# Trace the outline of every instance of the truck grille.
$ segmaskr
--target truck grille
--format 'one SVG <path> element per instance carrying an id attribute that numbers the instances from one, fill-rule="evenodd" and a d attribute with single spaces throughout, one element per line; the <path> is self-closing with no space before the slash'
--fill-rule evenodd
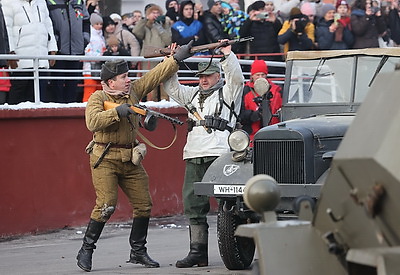
<path id="1" fill-rule="evenodd" d="M 255 140 L 253 151 L 254 155 L 254 175 L 261 174 L 266 174 L 272 176 L 279 183 L 284 183 L 301 184 L 305 182 L 304 163 L 304 144 L 302 140 Z"/>

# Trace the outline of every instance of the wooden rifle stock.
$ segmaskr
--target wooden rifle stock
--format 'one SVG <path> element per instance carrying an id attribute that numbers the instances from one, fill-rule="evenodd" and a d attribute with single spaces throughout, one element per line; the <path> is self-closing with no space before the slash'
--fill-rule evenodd
<path id="1" fill-rule="evenodd" d="M 194 54 L 199 52 L 203 52 L 209 50 L 218 48 L 223 47 L 234 44 L 253 40 L 255 38 L 251 37 L 244 37 L 246 38 L 233 39 L 235 40 L 230 40 L 223 42 L 219 42 L 201 45 L 192 47 L 191 49 L 191 53 Z M 162 48 L 147 46 L 145 47 L 144 48 L 144 52 L 143 56 L 146 58 L 159 57 L 171 55 L 172 52 L 170 48 Z"/>
<path id="2" fill-rule="evenodd" d="M 104 110 L 108 110 L 119 106 L 120 104 L 108 101 L 104 101 Z M 145 115 L 147 114 L 146 110 L 136 107 L 132 105 L 133 106 L 130 106 L 131 109 L 138 114 L 146 116 Z"/>

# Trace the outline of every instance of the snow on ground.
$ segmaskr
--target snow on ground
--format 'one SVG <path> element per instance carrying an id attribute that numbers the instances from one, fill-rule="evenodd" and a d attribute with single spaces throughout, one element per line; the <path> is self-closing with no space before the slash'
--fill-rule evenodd
<path id="1" fill-rule="evenodd" d="M 30 109 L 53 108 L 77 108 L 86 107 L 86 102 L 82 103 L 45 103 L 41 102 L 38 104 L 36 104 L 32 102 L 24 102 L 16 105 L 10 105 L 8 104 L 0 105 L 0 110 L 11 110 Z M 140 104 L 147 106 L 145 107 L 154 108 L 169 108 L 176 107 L 180 106 L 175 102 L 171 98 L 170 101 L 163 100 L 159 102 L 155 102 L 151 101 L 147 102 L 141 102 Z"/>

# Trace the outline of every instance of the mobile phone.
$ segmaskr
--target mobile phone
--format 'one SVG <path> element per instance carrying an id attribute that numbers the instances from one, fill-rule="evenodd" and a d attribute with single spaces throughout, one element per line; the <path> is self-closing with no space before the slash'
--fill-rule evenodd
<path id="1" fill-rule="evenodd" d="M 341 17 L 342 16 L 338 13 L 335 13 L 334 16 L 334 22 L 336 23 Z"/>

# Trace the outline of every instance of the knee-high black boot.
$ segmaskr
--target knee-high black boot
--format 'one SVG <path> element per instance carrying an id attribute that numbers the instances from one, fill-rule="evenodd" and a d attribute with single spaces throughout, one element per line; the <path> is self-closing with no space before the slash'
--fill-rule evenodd
<path id="1" fill-rule="evenodd" d="M 148 229 L 149 222 L 149 218 L 134 218 L 133 221 L 132 228 L 129 240 L 131 246 L 130 259 L 126 262 L 134 263 L 138 263 L 150 268 L 155 268 L 160 267 L 159 263 L 150 258 L 150 257 L 147 253 L 147 248 L 145 247 Z"/>
<path id="2" fill-rule="evenodd" d="M 77 264 L 80 268 L 87 272 L 91 271 L 92 265 L 92 257 L 93 251 L 96 247 L 95 244 L 99 238 L 106 222 L 98 222 L 92 219 L 90 219 L 85 235 L 83 239 L 83 243 L 81 248 L 78 253 L 77 258 L 78 261 Z"/>
<path id="3" fill-rule="evenodd" d="M 208 224 L 202 225 L 190 225 L 190 250 L 187 256 L 183 259 L 176 262 L 176 267 L 181 268 L 188 268 L 196 265 L 199 267 L 208 266 Z"/>

